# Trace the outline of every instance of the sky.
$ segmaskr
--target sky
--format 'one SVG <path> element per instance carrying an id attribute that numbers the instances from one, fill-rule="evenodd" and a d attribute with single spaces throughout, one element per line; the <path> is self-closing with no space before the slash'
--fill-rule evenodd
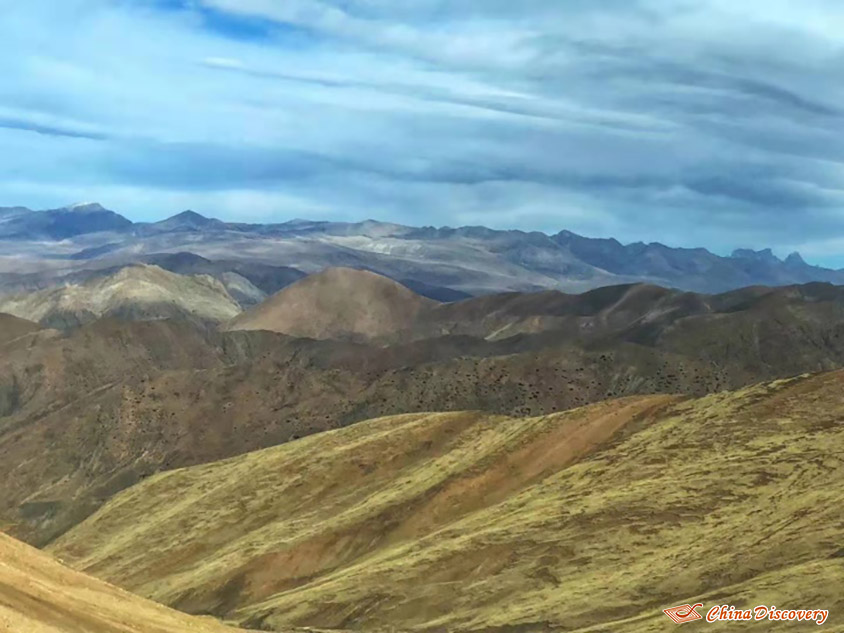
<path id="1" fill-rule="evenodd" d="M 0 0 L 0 206 L 53 207 L 94 200 L 135 220 L 158 220 L 188 208 L 225 220 L 263 222 L 300 218 L 356 221 L 369 218 L 415 225 L 481 225 L 556 233 L 565 228 L 585 235 L 708 248 L 722 254 L 739 247 L 771 247 L 781 256 L 798 249 L 809 262 L 844 267 L 844 4 L 829 0 L 395 0 Z"/>

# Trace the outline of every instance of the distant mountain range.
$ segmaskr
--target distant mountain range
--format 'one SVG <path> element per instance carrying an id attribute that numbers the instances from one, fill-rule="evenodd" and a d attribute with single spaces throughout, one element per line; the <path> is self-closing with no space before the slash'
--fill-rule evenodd
<path id="1" fill-rule="evenodd" d="M 32 211 L 23 207 L 0 208 L 0 294 L 47 288 L 133 263 L 154 263 L 174 272 L 208 273 L 226 283 L 222 277 L 236 275 L 248 281 L 237 298 L 242 306 L 252 305 L 304 275 L 337 266 L 368 270 L 391 278 L 430 298 L 445 301 L 498 292 L 555 289 L 576 293 L 603 286 L 642 282 L 697 292 L 715 293 L 755 285 L 777 286 L 821 281 L 844 285 L 844 271 L 808 265 L 797 252 L 782 261 L 769 250 L 740 249 L 725 258 L 702 248 L 673 248 L 657 243 L 623 244 L 617 240 L 587 238 L 565 230 L 553 235 L 537 232 L 501 231 L 480 227 L 445 228 L 415 227 L 372 221 L 353 223 L 295 220 L 278 224 L 253 224 L 222 222 L 189 210 L 157 223 L 136 223 L 94 202 L 45 211 Z M 199 266 L 206 270 L 182 270 Z"/>

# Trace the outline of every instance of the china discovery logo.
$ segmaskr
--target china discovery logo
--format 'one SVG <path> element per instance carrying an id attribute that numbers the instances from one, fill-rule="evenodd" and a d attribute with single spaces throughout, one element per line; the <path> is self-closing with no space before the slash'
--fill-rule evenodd
<path id="1" fill-rule="evenodd" d="M 715 605 L 708 610 L 705 617 L 706 622 L 710 623 L 726 621 L 778 621 L 813 622 L 820 626 L 828 620 L 829 610 L 819 609 L 779 609 L 774 606 L 761 605 L 751 609 L 739 609 L 731 605 Z M 685 604 L 662 610 L 674 623 L 681 624 L 704 619 L 704 617 L 696 610 L 703 607 L 702 602 L 693 605 Z"/>
<path id="2" fill-rule="evenodd" d="M 695 610 L 704 606 L 701 602 L 697 604 L 693 605 L 686 604 L 663 610 L 663 612 L 677 624 L 682 624 L 693 621 L 702 619 L 702 616 Z"/>

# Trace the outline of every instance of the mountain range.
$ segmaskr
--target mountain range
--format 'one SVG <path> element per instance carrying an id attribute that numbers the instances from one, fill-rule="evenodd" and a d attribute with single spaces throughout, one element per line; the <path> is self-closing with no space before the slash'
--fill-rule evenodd
<path id="1" fill-rule="evenodd" d="M 0 376 L 0 633 L 81 633 L 272 631 L 283 633 L 469 633 L 656 632 L 673 625 L 661 609 L 686 603 L 831 609 L 828 630 L 840 630 L 842 553 L 844 294 L 837 272 L 810 267 L 796 254 L 782 262 L 767 251 L 739 251 L 728 259 L 695 250 L 480 228 L 418 229 L 374 222 L 349 224 L 296 221 L 280 225 L 233 225 L 188 212 L 157 224 L 135 224 L 96 204 L 42 212 L 7 208 L 0 213 Z M 792 622 L 749 622 L 742 627 L 757 631 L 793 631 Z"/>
<path id="2" fill-rule="evenodd" d="M 204 293 L 208 286 L 187 276 L 176 297 L 164 286 L 160 296 L 171 299 L 153 301 L 61 329 L 12 316 L 0 316 L 0 477 L 0 518 L 11 534 L 42 546 L 68 531 L 120 491 L 159 472 L 224 459 L 381 416 L 419 412 L 476 410 L 511 416 L 538 416 L 619 397 L 653 394 L 703 395 L 759 382 L 844 366 L 844 288 L 820 283 L 779 288 L 755 287 L 718 295 L 702 295 L 640 284 L 603 288 L 576 296 L 555 291 L 491 295 L 445 303 L 421 297 L 397 282 L 366 271 L 330 269 L 295 282 L 267 300 L 218 325 L 192 317 L 206 295 L 190 295 L 197 283 Z M 118 272 L 112 282 L 124 287 L 124 296 L 137 296 L 127 282 L 150 292 L 150 281 L 168 280 L 174 274 L 143 266 L 140 275 L 127 280 Z"/>
<path id="3" fill-rule="evenodd" d="M 553 235 L 538 232 L 498 231 L 480 227 L 444 228 L 404 226 L 373 221 L 350 223 L 297 220 L 276 224 L 227 223 L 188 211 L 156 223 L 135 223 L 93 202 L 48 211 L 31 211 L 22 207 L 0 208 L 0 293 L 8 294 L 58 285 L 129 264 L 155 263 L 177 273 L 192 265 L 206 268 L 202 272 L 248 282 L 238 300 L 244 305 L 254 304 L 300 276 L 337 266 L 369 270 L 397 280 L 419 293 L 435 299 L 450 301 L 482 294 L 550 289 L 578 292 L 604 286 L 641 282 L 698 292 L 716 293 L 753 285 L 785 285 L 820 281 L 844 284 L 844 272 L 809 265 L 796 253 L 781 261 L 769 250 L 739 249 L 726 258 L 702 249 L 673 248 L 657 243 L 623 244 L 614 239 L 591 239 L 563 230 Z"/>

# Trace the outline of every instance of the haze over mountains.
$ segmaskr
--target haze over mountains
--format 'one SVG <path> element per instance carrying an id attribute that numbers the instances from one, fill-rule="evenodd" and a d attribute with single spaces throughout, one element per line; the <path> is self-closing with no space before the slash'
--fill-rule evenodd
<path id="1" fill-rule="evenodd" d="M 563 230 L 554 235 L 516 231 L 497 231 L 479 227 L 447 228 L 416 228 L 372 221 L 356 223 L 318 222 L 300 220 L 268 225 L 223 222 L 188 211 L 156 223 L 134 223 L 94 203 L 37 212 L 18 207 L 0 209 L 0 292 L 9 293 L 61 283 L 64 276 L 86 277 L 89 271 L 135 263 L 156 263 L 177 273 L 186 263 L 172 257 L 183 252 L 209 259 L 216 275 L 236 275 L 249 281 L 241 295 L 242 305 L 252 304 L 280 289 L 298 271 L 300 275 L 336 266 L 371 270 L 392 278 L 431 298 L 449 300 L 496 292 L 553 289 L 578 292 L 607 285 L 642 282 L 700 292 L 720 292 L 753 285 L 781 285 L 819 281 L 844 283 L 844 272 L 809 266 L 796 252 L 783 261 L 767 250 L 738 250 L 730 257 L 720 257 L 702 248 L 684 249 L 641 243 L 625 245 L 613 239 L 591 239 Z M 277 280 L 266 288 L 256 281 L 262 274 L 264 281 L 275 267 Z M 260 271 L 243 271 L 249 265 L 264 269 Z"/>

